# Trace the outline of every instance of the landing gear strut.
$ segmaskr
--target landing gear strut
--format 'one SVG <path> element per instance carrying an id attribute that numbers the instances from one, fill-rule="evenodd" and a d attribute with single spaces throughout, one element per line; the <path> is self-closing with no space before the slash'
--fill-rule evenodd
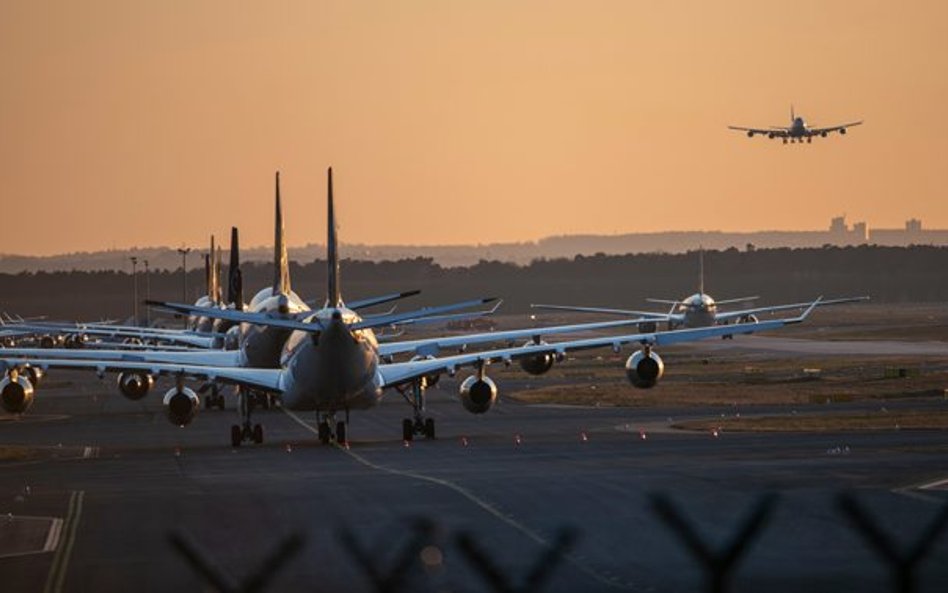
<path id="1" fill-rule="evenodd" d="M 319 441 L 324 444 L 329 444 L 332 440 L 339 444 L 343 444 L 347 443 L 347 429 L 349 421 L 349 412 L 347 408 L 345 421 L 335 421 L 335 412 L 319 413 L 318 434 Z"/>
<path id="2" fill-rule="evenodd" d="M 264 441 L 263 434 L 263 427 L 259 424 L 252 424 L 251 417 L 254 406 L 254 397 L 244 389 L 238 387 L 238 409 L 241 420 L 241 425 L 232 425 L 231 430 L 231 439 L 233 447 L 238 447 L 245 441 L 250 441 L 256 444 L 260 444 Z"/>
<path id="3" fill-rule="evenodd" d="M 403 441 L 412 441 L 415 435 L 422 435 L 428 439 L 435 439 L 435 426 L 434 419 L 430 417 L 425 418 L 423 414 L 425 411 L 425 392 L 427 385 L 426 378 L 422 377 L 411 384 L 410 392 L 406 391 L 402 391 L 402 395 L 413 406 L 413 419 L 406 418 L 402 420 Z"/>
<path id="4" fill-rule="evenodd" d="M 220 410 L 225 410 L 225 399 L 221 392 L 220 385 L 216 383 L 206 383 L 198 390 L 204 397 L 204 403 L 205 409 L 209 410 L 214 407 L 216 407 Z"/>

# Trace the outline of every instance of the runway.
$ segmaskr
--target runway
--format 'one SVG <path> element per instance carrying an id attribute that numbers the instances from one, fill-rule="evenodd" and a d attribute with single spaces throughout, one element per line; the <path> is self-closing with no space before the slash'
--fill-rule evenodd
<path id="1" fill-rule="evenodd" d="M 552 568 L 543 591 L 703 591 L 706 574 L 652 509 L 654 493 L 666 493 L 715 547 L 724 544 L 764 493 L 780 495 L 773 514 L 734 574 L 734 591 L 793 591 L 890 591 L 887 569 L 836 508 L 836 494 L 848 490 L 906 546 L 948 500 L 943 487 L 916 488 L 948 479 L 948 440 L 942 431 L 897 431 L 839 434 L 787 434 L 689 433 L 668 429 L 671 421 L 719 415 L 723 409 L 629 409 L 520 405 L 506 399 L 485 416 L 468 415 L 454 399 L 450 381 L 431 393 L 429 412 L 437 419 L 439 439 L 403 444 L 399 424 L 409 408 L 393 393 L 378 409 L 352 415 L 349 449 L 319 445 L 311 429 L 314 418 L 275 411 L 259 413 L 268 442 L 232 450 L 228 434 L 236 412 L 202 411 L 191 427 L 180 429 L 167 424 L 160 406 L 160 389 L 140 403 L 123 399 L 108 380 L 102 382 L 80 373 L 56 373 L 49 387 L 40 386 L 30 417 L 0 422 L 0 447 L 26 447 L 0 462 L 0 523 L 21 517 L 46 517 L 61 520 L 56 549 L 0 558 L 5 591 L 208 590 L 206 583 L 168 541 L 175 533 L 206 553 L 212 564 L 239 580 L 253 573 L 286 536 L 300 534 L 304 545 L 273 577 L 269 590 L 379 591 L 339 533 L 349 532 L 380 574 L 388 575 L 407 548 L 414 559 L 393 591 L 492 591 L 481 570 L 462 550 L 461 539 L 468 536 L 518 586 L 566 527 L 575 530 L 576 539 L 566 557 Z M 948 580 L 948 536 L 942 536 L 921 566 L 919 591 L 939 591 Z M 725 413 L 761 414 L 770 408 L 728 408 Z M 931 400 L 911 405 L 944 408 L 948 403 Z M 828 405 L 796 408 L 802 412 L 828 409 Z M 880 405 L 860 402 L 833 410 Z"/>

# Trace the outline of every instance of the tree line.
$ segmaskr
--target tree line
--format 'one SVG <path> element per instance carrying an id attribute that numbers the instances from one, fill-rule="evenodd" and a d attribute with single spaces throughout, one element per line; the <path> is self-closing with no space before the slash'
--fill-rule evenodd
<path id="1" fill-rule="evenodd" d="M 504 312 L 523 313 L 535 302 L 646 309 L 645 297 L 680 299 L 698 290 L 699 253 L 695 252 L 680 254 L 579 255 L 572 258 L 538 259 L 526 265 L 483 260 L 469 267 L 442 267 L 429 257 L 378 262 L 345 259 L 341 265 L 343 295 L 349 299 L 419 288 L 422 294 L 399 306 L 403 309 L 477 297 L 496 296 L 505 299 Z M 759 294 L 761 304 L 809 300 L 819 296 L 870 295 L 875 302 L 894 303 L 947 301 L 948 297 L 948 247 L 921 246 L 899 247 L 866 246 L 809 248 L 758 249 L 705 251 L 705 291 L 718 300 Z M 153 271 L 146 276 L 140 269 L 135 279 L 129 271 L 74 272 L 47 272 L 0 274 L 0 310 L 25 316 L 46 315 L 57 318 L 90 320 L 106 318 L 123 319 L 131 315 L 135 281 L 140 298 L 181 301 L 184 278 L 180 269 Z M 291 263 L 292 286 L 301 297 L 323 303 L 328 268 L 322 259 L 305 264 Z M 242 266 L 245 301 L 249 302 L 257 290 L 273 283 L 273 265 L 253 262 Z M 193 302 L 205 289 L 204 268 L 187 271 L 187 302 Z"/>

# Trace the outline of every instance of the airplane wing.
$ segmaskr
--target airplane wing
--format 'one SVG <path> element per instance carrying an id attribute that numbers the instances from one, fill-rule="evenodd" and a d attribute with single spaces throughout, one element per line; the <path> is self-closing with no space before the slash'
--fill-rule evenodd
<path id="1" fill-rule="evenodd" d="M 351 309 L 355 310 L 374 306 L 420 294 L 421 290 L 412 290 L 403 292 L 362 299 L 347 303 L 347 306 Z"/>
<path id="2" fill-rule="evenodd" d="M 482 365 L 500 361 L 507 363 L 516 359 L 547 354 L 562 355 L 569 351 L 608 347 L 618 352 L 626 344 L 638 344 L 652 346 L 673 344 L 722 336 L 758 332 L 774 329 L 803 321 L 819 303 L 817 298 L 799 317 L 728 326 L 716 326 L 660 332 L 640 333 L 622 336 L 609 336 L 547 344 L 507 348 L 446 357 L 380 365 L 379 372 L 385 387 L 403 384 L 424 376 L 442 373 L 455 373 L 460 367 Z"/>
<path id="3" fill-rule="evenodd" d="M 511 342 L 519 340 L 532 340 L 539 344 L 541 336 L 624 327 L 648 320 L 638 319 L 627 320 L 582 324 L 576 324 L 491 332 L 386 343 L 379 345 L 379 354 L 383 357 L 406 353 L 410 353 L 414 355 L 431 356 L 437 355 L 440 350 L 449 348 L 462 350 L 471 345 L 492 342 Z"/>
<path id="4" fill-rule="evenodd" d="M 227 351 L 217 350 L 171 351 L 152 350 L 140 351 L 92 349 L 40 348 L 5 348 L 0 353 L 5 358 L 76 360 L 116 361 L 142 363 L 160 363 L 211 366 L 234 368 L 240 366 L 241 352 L 234 350 Z"/>
<path id="5" fill-rule="evenodd" d="M 18 368 L 26 364 L 46 370 L 53 368 L 95 371 L 100 376 L 107 372 L 137 371 L 154 375 L 180 376 L 211 381 L 216 381 L 250 387 L 273 393 L 282 393 L 282 369 L 230 368 L 197 365 L 148 362 L 91 360 L 69 360 L 52 358 L 20 359 L 8 357 L 0 357 L 0 369 L 4 372 L 12 368 Z"/>
<path id="6" fill-rule="evenodd" d="M 796 309 L 802 309 L 810 306 L 813 303 L 807 302 L 802 303 L 797 303 L 754 308 L 732 311 L 716 312 L 715 319 L 717 323 L 728 322 L 752 315 L 756 315 Z M 836 299 L 820 300 L 819 306 L 849 303 L 861 302 L 869 300 L 869 296 L 861 296 L 859 297 L 849 297 Z"/>
<path id="7" fill-rule="evenodd" d="M 245 323 L 270 326 L 293 330 L 311 331 L 319 331 L 322 327 L 316 318 L 312 318 L 312 322 L 305 322 L 290 318 L 276 317 L 265 313 L 203 307 L 176 303 L 146 300 L 147 305 L 191 315 L 196 315 L 226 320 L 238 323 Z M 308 311 L 304 313 L 311 317 L 315 312 Z"/>
<path id="8" fill-rule="evenodd" d="M 36 334 L 80 334 L 118 338 L 134 338 L 170 342 L 202 348 L 214 348 L 217 338 L 223 338 L 222 334 L 216 338 L 203 335 L 198 335 L 181 330 L 161 330 L 157 331 L 146 328 L 111 328 L 107 326 L 57 325 L 18 324 L 18 329 Z"/>
<path id="9" fill-rule="evenodd" d="M 608 314 L 612 315 L 635 316 L 647 318 L 639 321 L 663 321 L 669 318 L 668 314 L 659 312 L 617 309 L 560 305 L 536 304 L 530 304 L 531 308 L 580 312 Z"/>
<path id="10" fill-rule="evenodd" d="M 753 137 L 753 135 L 765 135 L 769 137 L 782 138 L 789 136 L 789 131 L 783 127 L 772 127 L 768 129 L 764 128 L 754 128 L 735 126 L 728 126 L 728 129 L 746 132 L 749 137 Z"/>
<path id="11" fill-rule="evenodd" d="M 842 132 L 844 133 L 847 128 L 861 125 L 863 121 L 859 121 L 842 124 L 827 127 L 809 128 L 810 133 L 820 135 L 833 132 Z"/>

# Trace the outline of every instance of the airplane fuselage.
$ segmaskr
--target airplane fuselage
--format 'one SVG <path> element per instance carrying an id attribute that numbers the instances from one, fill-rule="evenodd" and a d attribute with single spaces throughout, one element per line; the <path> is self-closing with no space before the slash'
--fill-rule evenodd
<path id="1" fill-rule="evenodd" d="M 701 293 L 697 293 L 684 299 L 678 307 L 678 313 L 682 315 L 681 327 L 690 328 L 706 327 L 715 325 L 716 321 L 716 304 L 713 298 L 706 294 Z"/>
<path id="2" fill-rule="evenodd" d="M 329 413 L 374 407 L 382 396 L 382 381 L 379 369 L 378 343 L 372 329 L 350 331 L 349 325 L 360 320 L 359 315 L 344 307 L 321 309 L 315 315 L 324 328 L 319 332 L 293 332 L 286 344 L 281 362 L 284 369 L 282 377 L 282 404 L 290 409 L 303 411 L 312 410 Z"/>
<path id="3" fill-rule="evenodd" d="M 795 117 L 792 121 L 790 126 L 787 130 L 788 136 L 792 138 L 802 138 L 810 136 L 810 132 L 803 118 L 801 117 Z"/>
<path id="4" fill-rule="evenodd" d="M 241 366 L 251 368 L 280 368 L 281 358 L 285 344 L 292 334 L 292 330 L 274 327 L 263 326 L 247 323 L 242 323 L 240 336 Z M 293 292 L 288 295 L 275 295 L 259 300 L 251 311 L 255 313 L 265 313 L 277 318 L 288 318 L 295 314 L 309 310 L 308 306 Z"/>

